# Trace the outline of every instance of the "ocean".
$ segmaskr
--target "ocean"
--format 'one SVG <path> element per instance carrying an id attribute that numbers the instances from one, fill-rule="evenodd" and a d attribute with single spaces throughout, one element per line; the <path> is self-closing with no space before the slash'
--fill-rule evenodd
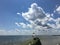
<path id="1" fill-rule="evenodd" d="M 16 35 L 14 36 L 0 36 L 0 45 L 20 45 L 28 40 L 32 39 L 33 37 L 30 35 L 26 36 L 28 35 L 17 35 L 19 36 Z M 36 36 L 40 38 L 42 45 L 55 45 L 60 44 L 60 36 Z"/>
<path id="2" fill-rule="evenodd" d="M 30 38 L 32 37 L 30 36 L 25 36 L 19 35 L 15 35 L 13 36 L 0 36 L 0 45 L 19 45 L 23 42 L 29 39 Z"/>

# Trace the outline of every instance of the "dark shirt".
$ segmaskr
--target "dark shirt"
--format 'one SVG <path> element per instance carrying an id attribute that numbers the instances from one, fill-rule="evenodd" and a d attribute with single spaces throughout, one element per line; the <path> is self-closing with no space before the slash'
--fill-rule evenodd
<path id="1" fill-rule="evenodd" d="M 42 45 L 40 39 L 38 37 L 34 37 L 36 38 L 33 38 L 33 43 L 30 45 Z"/>

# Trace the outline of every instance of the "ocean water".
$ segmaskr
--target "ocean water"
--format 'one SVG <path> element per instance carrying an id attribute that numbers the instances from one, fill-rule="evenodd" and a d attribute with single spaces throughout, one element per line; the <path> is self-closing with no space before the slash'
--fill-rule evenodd
<path id="1" fill-rule="evenodd" d="M 29 35 L 30 36 L 23 35 L 25 36 L 19 35 L 18 36 L 16 35 L 14 36 L 0 36 L 0 45 L 21 45 L 21 43 L 26 42 L 26 41 L 32 39 L 30 38 L 34 38 L 33 37 Z M 36 36 L 40 38 L 42 45 L 55 45 L 60 44 L 60 36 Z"/>
<path id="2" fill-rule="evenodd" d="M 19 45 L 23 42 L 29 39 L 30 37 L 31 39 L 31 36 L 27 36 L 17 35 L 19 36 L 16 35 L 14 36 L 0 36 L 0 45 Z"/>

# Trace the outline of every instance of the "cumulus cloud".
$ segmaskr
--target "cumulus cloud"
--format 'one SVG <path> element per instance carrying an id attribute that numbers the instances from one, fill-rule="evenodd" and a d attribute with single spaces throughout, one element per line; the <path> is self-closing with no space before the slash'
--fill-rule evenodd
<path id="1" fill-rule="evenodd" d="M 32 5 L 31 3 L 31 7 L 27 10 L 29 11 L 27 12 L 22 13 L 22 16 L 31 23 L 33 22 L 34 23 L 37 25 L 39 25 L 45 27 L 45 25 L 48 29 L 50 27 L 46 24 L 48 20 L 49 17 L 50 19 L 50 15 L 45 13 L 44 10 L 35 3 L 33 3 Z"/>
<path id="2" fill-rule="evenodd" d="M 56 28 L 59 29 L 60 29 L 60 18 L 57 18 L 56 21 Z"/>
<path id="3" fill-rule="evenodd" d="M 20 23 L 22 22 L 18 23 L 16 23 L 16 25 L 21 26 L 26 29 L 29 28 L 29 31 L 27 29 L 27 32 L 31 32 L 29 34 L 32 32 L 34 32 L 35 29 L 37 31 L 34 33 L 38 34 L 51 34 L 49 33 L 54 34 L 57 32 L 59 32 L 60 26 L 60 18 L 54 19 L 55 18 L 51 18 L 53 17 L 53 12 L 52 14 L 46 13 L 45 12 L 42 8 L 42 7 L 39 6 L 35 3 L 33 3 L 32 5 L 31 3 L 31 7 L 27 9 L 29 10 L 26 12 L 22 12 L 22 14 L 21 14 L 25 20 L 29 21 L 31 23 L 27 24 L 23 23 L 25 22 Z M 56 10 L 59 11 L 58 7 Z M 23 30 L 23 32 L 24 32 L 24 31 Z M 36 32 L 37 32 L 38 33 L 36 33 Z"/>
<path id="4" fill-rule="evenodd" d="M 60 13 L 60 7 L 59 5 L 56 9 L 55 11 L 54 9 L 54 14 L 56 11 L 59 15 Z"/>
<path id="5" fill-rule="evenodd" d="M 28 12 L 22 13 L 22 16 L 27 20 L 32 20 L 33 21 L 37 19 L 42 19 L 46 16 L 45 13 L 41 7 L 37 7 L 39 6 L 35 3 L 34 2 L 31 6 L 31 8 L 29 8 Z"/>

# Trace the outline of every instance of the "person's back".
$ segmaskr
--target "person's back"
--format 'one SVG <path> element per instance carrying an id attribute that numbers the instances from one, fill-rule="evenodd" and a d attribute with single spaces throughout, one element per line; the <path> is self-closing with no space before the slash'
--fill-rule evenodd
<path id="1" fill-rule="evenodd" d="M 31 41 L 30 45 L 42 45 L 40 39 L 38 37 L 34 37 L 32 43 Z"/>

